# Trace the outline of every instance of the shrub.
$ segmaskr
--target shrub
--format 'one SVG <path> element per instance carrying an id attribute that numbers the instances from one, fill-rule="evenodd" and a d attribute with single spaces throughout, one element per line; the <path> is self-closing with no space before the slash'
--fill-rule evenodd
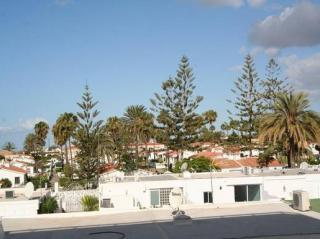
<path id="1" fill-rule="evenodd" d="M 49 213 L 53 213 L 57 210 L 58 206 L 57 200 L 55 198 L 48 196 L 46 196 L 42 198 L 40 202 L 39 213 L 42 214 Z"/>
<path id="2" fill-rule="evenodd" d="M 0 184 L 1 182 L 1 188 L 11 188 L 12 184 L 10 180 L 7 178 L 3 178 L 5 179 L 1 179 Z"/>
<path id="3" fill-rule="evenodd" d="M 35 190 L 39 188 L 40 188 L 40 180 L 41 182 L 41 187 L 44 188 L 46 183 L 47 183 L 48 187 L 49 185 L 49 180 L 47 176 L 45 175 L 37 175 L 39 176 L 31 177 L 30 177 L 28 181 L 31 181 L 33 183 Z"/>
<path id="4" fill-rule="evenodd" d="M 99 209 L 99 199 L 95 196 L 85 195 L 81 200 L 82 206 L 84 211 L 98 211 Z"/>
<path id="5" fill-rule="evenodd" d="M 72 182 L 72 180 L 70 178 L 66 177 L 62 177 L 60 178 L 59 179 L 59 185 L 64 188 L 68 187 Z"/>

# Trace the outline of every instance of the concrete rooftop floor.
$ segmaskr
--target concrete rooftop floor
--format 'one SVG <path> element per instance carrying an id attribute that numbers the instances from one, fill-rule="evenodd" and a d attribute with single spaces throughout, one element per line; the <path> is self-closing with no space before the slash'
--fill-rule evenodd
<path id="1" fill-rule="evenodd" d="M 97 239 L 118 239 L 122 238 L 141 239 L 147 239 L 151 238 L 160 239 L 180 239 L 203 238 L 218 239 L 273 238 L 285 239 L 308 238 L 320 238 L 320 214 L 313 212 L 298 212 L 292 209 L 288 205 L 281 203 L 273 203 L 275 204 L 256 205 L 227 208 L 213 208 L 209 206 L 202 208 L 186 208 L 185 211 L 187 215 L 191 216 L 192 220 L 180 223 L 173 222 L 170 209 L 155 209 L 124 213 L 115 214 L 65 218 L 44 217 L 23 219 L 6 219 L 2 220 L 3 228 L 6 232 L 5 238 L 12 239 L 28 238 L 35 239 L 42 238 L 51 239 L 55 238 L 82 239 L 88 238 Z"/>

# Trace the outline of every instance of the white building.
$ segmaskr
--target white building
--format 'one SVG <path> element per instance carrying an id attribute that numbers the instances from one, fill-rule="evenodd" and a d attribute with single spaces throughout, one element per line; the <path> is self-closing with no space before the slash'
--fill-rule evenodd
<path id="1" fill-rule="evenodd" d="M 12 183 L 12 187 L 17 187 L 25 184 L 25 176 L 27 172 L 23 169 L 13 166 L 6 166 L 2 165 L 0 168 L 0 179 L 8 178 L 11 182 Z"/>
<path id="2" fill-rule="evenodd" d="M 132 177 L 125 177 L 122 181 L 106 183 L 102 183 L 99 188 L 103 207 L 112 207 L 116 209 L 151 208 L 149 207 L 167 207 L 169 204 L 169 197 L 170 191 L 174 188 L 181 188 L 183 192 L 183 198 L 184 204 L 190 204 L 203 205 L 207 203 L 212 203 L 218 206 L 229 204 L 248 203 L 263 201 L 269 202 L 284 199 L 291 200 L 293 190 L 304 190 L 308 192 L 310 198 L 320 198 L 320 173 L 315 171 L 311 171 L 296 169 L 283 171 L 268 171 L 246 175 L 242 173 L 203 173 L 191 174 L 191 177 L 183 177 L 176 174 L 152 176 L 136 178 Z"/>

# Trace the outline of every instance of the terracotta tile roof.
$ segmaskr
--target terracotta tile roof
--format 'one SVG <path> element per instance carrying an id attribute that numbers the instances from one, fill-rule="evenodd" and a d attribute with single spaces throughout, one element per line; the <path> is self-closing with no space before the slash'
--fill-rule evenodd
<path id="1" fill-rule="evenodd" d="M 222 153 L 217 152 L 203 151 L 195 155 L 195 157 L 203 157 L 212 158 L 212 159 L 217 157 L 222 156 Z"/>
<path id="2" fill-rule="evenodd" d="M 2 165 L 0 168 L 1 169 L 12 171 L 19 173 L 27 174 L 25 173 L 27 173 L 26 170 L 23 169 L 15 166 L 9 166 L 9 167 Z"/>
<path id="3" fill-rule="evenodd" d="M 259 167 L 259 165 L 257 161 L 257 158 L 242 158 L 244 159 L 237 160 L 239 164 L 243 166 L 244 167 L 250 167 L 254 168 Z"/>
<path id="4" fill-rule="evenodd" d="M 219 167 L 220 169 L 237 168 L 241 168 L 241 165 L 237 163 L 237 161 L 236 160 L 220 159 L 216 159 L 213 161 L 215 165 Z"/>
<path id="5" fill-rule="evenodd" d="M 5 156 L 14 155 L 15 153 L 11 151 L 5 150 L 0 150 L 0 155 Z"/>

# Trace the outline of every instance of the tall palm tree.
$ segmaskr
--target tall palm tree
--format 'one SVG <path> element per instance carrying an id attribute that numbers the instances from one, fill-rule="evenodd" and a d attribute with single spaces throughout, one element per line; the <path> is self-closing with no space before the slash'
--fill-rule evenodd
<path id="1" fill-rule="evenodd" d="M 213 110 L 209 110 L 205 112 L 204 111 L 203 115 L 205 122 L 209 124 L 210 125 L 210 129 L 213 130 L 214 130 L 213 122 L 214 123 L 216 121 L 217 117 L 217 112 L 216 112 Z"/>
<path id="2" fill-rule="evenodd" d="M 40 149 L 41 149 L 45 146 L 46 142 L 47 134 L 48 136 L 49 127 L 47 123 L 43 121 L 41 121 L 34 125 L 34 127 L 35 133 L 37 145 L 39 148 Z"/>
<path id="3" fill-rule="evenodd" d="M 313 111 L 309 110 L 309 101 L 306 94 L 302 93 L 293 94 L 292 92 L 288 94 L 282 94 L 278 95 L 272 110 L 274 111 L 263 115 L 260 121 L 260 133 L 259 138 L 263 141 L 272 141 L 273 143 L 282 142 L 287 146 L 288 167 L 292 167 L 295 160 L 296 160 L 300 150 L 307 148 L 307 142 L 313 141 L 314 142 L 319 142 L 320 138 L 320 115 Z"/>
<path id="4" fill-rule="evenodd" d="M 147 143 L 151 137 L 152 132 L 153 128 L 153 116 L 151 113 L 147 112 L 146 108 L 142 105 L 132 105 L 127 108 L 123 118 L 124 121 L 129 128 L 129 130 L 133 138 L 133 141 L 135 145 L 136 149 L 135 151 L 136 155 L 136 159 L 140 158 L 139 157 L 138 146 L 139 143 Z"/>
<path id="5" fill-rule="evenodd" d="M 72 161 L 72 157 L 71 140 L 75 133 L 75 131 L 78 125 L 78 120 L 77 116 L 72 113 L 66 113 L 68 112 L 61 114 L 58 118 L 55 125 L 53 127 L 53 132 L 52 130 L 55 140 L 56 144 L 58 144 L 61 148 L 64 144 L 65 145 L 66 159 L 67 164 L 69 163 L 68 160 L 68 147 L 69 149 L 70 154 L 70 158 Z"/>

